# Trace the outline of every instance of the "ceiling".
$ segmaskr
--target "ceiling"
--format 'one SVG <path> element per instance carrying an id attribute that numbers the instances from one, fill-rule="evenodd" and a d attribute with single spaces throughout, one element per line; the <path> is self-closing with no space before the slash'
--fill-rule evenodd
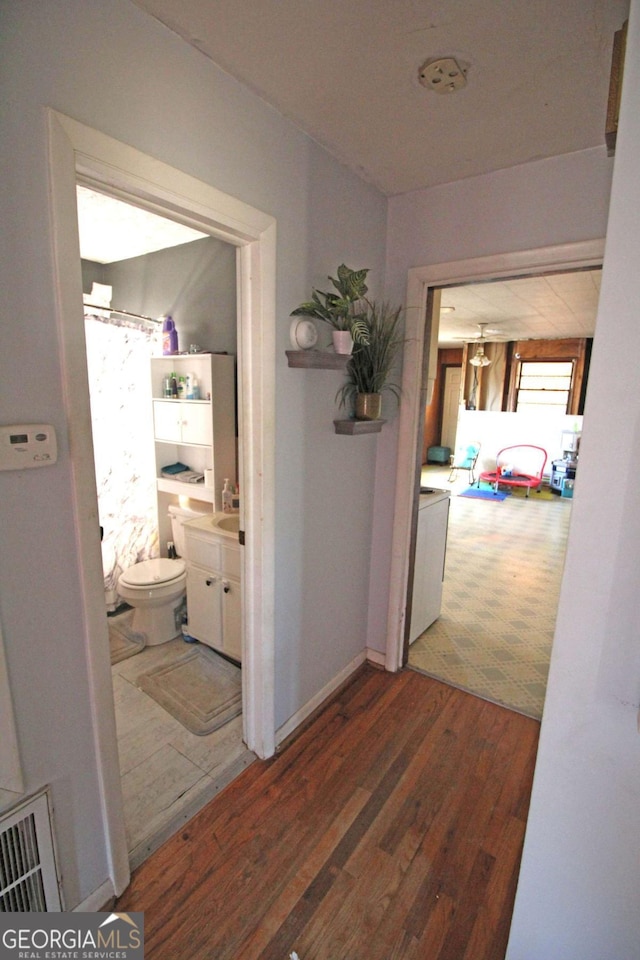
<path id="1" fill-rule="evenodd" d="M 137 5 L 259 95 L 367 181 L 389 196 L 426 188 L 551 156 L 594 147 L 604 149 L 604 130 L 613 37 L 628 14 L 628 0 L 394 0 L 182 0 L 132 0 Z M 579 273 L 479 284 L 443 290 L 443 303 L 456 309 L 440 318 L 440 345 L 455 345 L 478 334 L 478 322 L 505 339 L 593 336 L 600 278 L 599 270 Z M 201 235 L 133 207 L 117 228 L 115 246 L 106 250 L 107 223 L 116 211 L 108 199 L 99 194 L 80 202 L 82 255 L 104 264 L 190 240 Z M 444 56 L 455 58 L 466 74 L 466 87 L 441 95 L 419 83 L 419 70 L 427 61 Z M 164 237 L 165 229 L 186 231 L 177 236 Z M 143 225 L 147 217 L 154 219 L 152 228 Z"/>
<path id="2" fill-rule="evenodd" d="M 389 196 L 474 176 L 539 159 L 603 145 L 613 36 L 627 17 L 629 0 L 418 0 L 179 0 L 132 0 L 138 5 L 259 95 L 339 159 Z M 456 92 L 441 95 L 419 83 L 419 69 L 427 60 L 453 56 L 466 72 L 467 85 Z"/>
<path id="3" fill-rule="evenodd" d="M 83 259 L 103 264 L 120 261 L 202 238 L 207 235 L 186 226 L 97 191 L 79 185 L 76 189 L 80 246 L 80 254 Z"/>
<path id="4" fill-rule="evenodd" d="M 600 289 L 601 270 L 586 270 L 567 273 L 502 281 L 493 281 L 443 289 L 441 303 L 443 307 L 453 307 L 453 312 L 441 312 L 439 335 L 439 346 L 460 346 L 462 341 L 480 336 L 479 323 L 487 324 L 484 332 L 488 340 L 552 339 L 593 336 Z"/>

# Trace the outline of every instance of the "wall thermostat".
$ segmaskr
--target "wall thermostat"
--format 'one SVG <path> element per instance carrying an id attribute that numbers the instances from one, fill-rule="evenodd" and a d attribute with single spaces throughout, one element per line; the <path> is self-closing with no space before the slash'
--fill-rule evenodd
<path id="1" fill-rule="evenodd" d="M 55 429 L 51 424 L 22 424 L 20 425 L 0 425 L 0 470 L 14 470 L 46 466 L 55 464 L 57 460 L 57 445 Z"/>

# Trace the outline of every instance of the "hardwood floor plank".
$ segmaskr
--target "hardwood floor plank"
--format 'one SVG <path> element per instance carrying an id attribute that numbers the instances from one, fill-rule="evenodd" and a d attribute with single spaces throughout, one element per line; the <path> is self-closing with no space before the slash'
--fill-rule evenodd
<path id="1" fill-rule="evenodd" d="M 145 911 L 146 960 L 286 960 L 294 948 L 302 960 L 463 960 L 500 960 L 504 953 L 515 889 L 537 739 L 537 723 L 409 670 L 394 676 L 368 667 L 278 757 L 251 765 L 192 821 L 138 869 L 116 909 Z"/>

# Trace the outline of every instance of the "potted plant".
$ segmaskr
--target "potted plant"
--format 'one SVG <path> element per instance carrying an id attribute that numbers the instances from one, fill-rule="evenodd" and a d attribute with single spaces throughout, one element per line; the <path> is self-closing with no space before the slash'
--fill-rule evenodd
<path id="1" fill-rule="evenodd" d="M 363 344 L 367 342 L 368 328 L 362 317 L 362 312 L 365 307 L 364 299 L 368 288 L 364 283 L 369 269 L 352 270 L 342 263 L 338 268 L 337 279 L 328 277 L 338 293 L 312 290 L 312 300 L 303 303 L 291 313 L 291 316 L 303 316 L 324 321 L 332 327 L 332 338 L 336 352 L 350 354 L 354 344 Z"/>
<path id="2" fill-rule="evenodd" d="M 354 406 L 356 419 L 367 420 L 379 419 L 381 414 L 382 394 L 387 389 L 399 400 L 400 390 L 398 384 L 388 381 L 403 340 L 399 330 L 401 308 L 391 308 L 388 303 L 366 300 L 366 311 L 362 316 L 367 329 L 366 341 L 356 344 L 347 366 L 347 380 L 336 394 L 342 408 L 349 402 Z"/>

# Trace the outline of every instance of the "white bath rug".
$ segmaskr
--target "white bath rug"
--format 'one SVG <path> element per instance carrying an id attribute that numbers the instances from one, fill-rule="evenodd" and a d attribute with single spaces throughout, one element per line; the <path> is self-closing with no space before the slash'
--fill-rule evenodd
<path id="1" fill-rule="evenodd" d="M 242 712 L 241 669 L 210 650 L 199 646 L 172 663 L 157 667 L 139 676 L 135 684 L 151 697 L 192 733 L 199 735 L 208 735 Z"/>
<path id="2" fill-rule="evenodd" d="M 111 665 L 116 664 L 139 653 L 146 646 L 146 635 L 132 630 L 129 623 L 131 616 L 124 619 L 120 617 L 116 620 L 109 621 L 108 625 Z"/>

